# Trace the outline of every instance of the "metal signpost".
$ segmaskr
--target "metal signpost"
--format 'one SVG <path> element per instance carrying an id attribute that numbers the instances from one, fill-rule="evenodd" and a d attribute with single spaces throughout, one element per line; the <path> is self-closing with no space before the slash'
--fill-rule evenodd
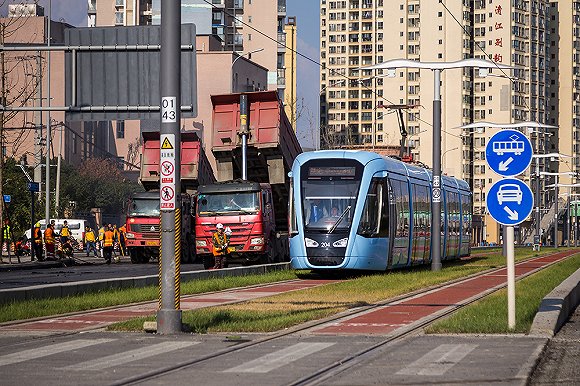
<path id="1" fill-rule="evenodd" d="M 532 192 L 528 185 L 520 180 L 512 178 L 504 178 L 491 186 L 486 197 L 486 205 L 489 213 L 496 221 L 506 227 L 504 243 L 506 247 L 508 294 L 508 327 L 513 330 L 516 326 L 515 307 L 515 268 L 514 245 L 514 226 L 520 224 L 531 214 L 534 201 Z M 490 168 L 501 176 L 510 177 L 520 174 L 529 167 L 532 157 L 532 147 L 528 138 L 516 130 L 502 130 L 492 136 L 486 147 L 486 161 Z"/>
<path id="2" fill-rule="evenodd" d="M 181 194 L 180 173 L 180 145 L 181 141 L 180 130 L 180 84 L 181 62 L 180 58 L 181 28 L 180 0 L 166 0 L 161 3 L 161 68 L 160 81 L 161 103 L 160 162 L 160 207 L 161 211 L 160 232 L 159 280 L 160 290 L 159 309 L 157 315 L 157 332 L 161 334 L 173 334 L 181 332 L 182 324 L 180 305 L 181 213 L 180 203 L 176 198 Z"/>
<path id="3" fill-rule="evenodd" d="M 37 259 L 41 256 L 35 256 L 34 239 L 34 235 L 35 213 L 35 192 L 40 192 L 40 183 L 36 182 L 28 181 L 28 190 L 30 191 L 31 201 L 31 238 L 30 242 L 31 248 L 30 247 L 31 255 L 31 260 Z"/>

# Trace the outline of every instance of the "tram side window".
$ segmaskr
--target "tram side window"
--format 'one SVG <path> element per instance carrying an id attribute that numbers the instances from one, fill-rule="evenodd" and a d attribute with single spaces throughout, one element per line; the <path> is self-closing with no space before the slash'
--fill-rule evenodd
<path id="1" fill-rule="evenodd" d="M 388 237 L 388 225 L 389 221 L 388 216 L 388 191 L 385 179 L 373 178 L 367 194 L 359 226 L 357 232 L 358 234 L 369 237 Z"/>
<path id="2" fill-rule="evenodd" d="M 471 224 L 472 218 L 471 208 L 470 195 L 461 195 L 462 209 L 462 231 L 463 235 L 468 236 L 470 235 Z"/>
<path id="3" fill-rule="evenodd" d="M 396 201 L 396 213 L 394 215 L 396 219 L 395 246 L 398 247 L 405 247 L 408 241 L 403 239 L 408 239 L 409 233 L 409 218 L 410 214 L 409 207 L 409 191 L 407 183 L 391 179 L 390 181 Z"/>
<path id="4" fill-rule="evenodd" d="M 407 182 L 402 182 L 400 186 L 401 187 L 400 206 L 400 218 L 401 232 L 400 237 L 409 237 L 410 221 L 410 210 L 409 206 L 410 200 L 409 193 L 409 187 Z"/>

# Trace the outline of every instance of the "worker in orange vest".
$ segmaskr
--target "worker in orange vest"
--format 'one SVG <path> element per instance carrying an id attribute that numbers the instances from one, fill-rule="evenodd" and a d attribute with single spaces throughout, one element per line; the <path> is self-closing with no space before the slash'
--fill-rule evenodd
<path id="1" fill-rule="evenodd" d="M 46 251 L 46 259 L 49 260 L 54 260 L 55 258 L 55 233 L 54 228 L 55 226 L 54 219 L 47 227 L 44 234 L 45 247 Z"/>
<path id="2" fill-rule="evenodd" d="M 43 261 L 44 259 L 43 255 L 42 234 L 40 221 L 35 224 L 33 238 L 34 258 L 35 258 L 39 261 Z"/>
<path id="3" fill-rule="evenodd" d="M 115 234 L 111 226 L 109 225 L 106 229 L 104 233 L 103 245 L 104 257 L 106 260 L 106 264 L 111 264 L 115 235 Z"/>
<path id="4" fill-rule="evenodd" d="M 216 227 L 216 232 L 212 235 L 213 253 L 215 261 L 214 269 L 222 269 L 227 264 L 227 260 L 229 253 L 228 247 L 230 240 L 229 236 L 225 233 L 223 224 L 218 223 Z"/>

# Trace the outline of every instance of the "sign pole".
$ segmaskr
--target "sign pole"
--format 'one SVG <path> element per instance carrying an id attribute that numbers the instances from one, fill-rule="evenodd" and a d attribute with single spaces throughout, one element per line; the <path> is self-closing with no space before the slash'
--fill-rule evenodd
<path id="1" fill-rule="evenodd" d="M 516 314 L 515 307 L 516 309 L 515 296 L 515 264 L 514 241 L 514 226 L 507 226 L 505 234 L 506 235 L 507 253 L 507 270 L 508 302 L 508 326 L 512 331 L 516 325 Z"/>
<path id="2" fill-rule="evenodd" d="M 35 260 L 34 230 L 35 220 L 35 196 L 34 192 L 31 188 L 30 190 L 31 200 L 31 234 L 30 245 L 31 257 L 31 261 Z"/>
<path id="3" fill-rule="evenodd" d="M 180 308 L 181 211 L 179 199 L 181 187 L 180 180 L 180 110 L 181 102 L 180 85 L 181 63 L 180 55 L 181 33 L 180 0 L 163 0 L 161 4 L 161 26 L 160 83 L 161 105 L 160 156 L 160 231 L 159 282 L 160 288 L 159 309 L 157 313 L 157 333 L 162 334 L 175 334 L 181 332 L 182 324 L 182 314 Z"/>

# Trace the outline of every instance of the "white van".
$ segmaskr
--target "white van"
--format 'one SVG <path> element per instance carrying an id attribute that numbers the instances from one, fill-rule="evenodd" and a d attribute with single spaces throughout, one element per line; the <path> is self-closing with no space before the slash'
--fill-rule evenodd
<path id="1" fill-rule="evenodd" d="M 60 230 L 61 230 L 65 220 L 66 220 L 70 231 L 72 236 L 75 240 L 79 242 L 80 247 L 83 248 L 84 243 L 85 227 L 90 225 L 88 221 L 83 219 L 54 219 L 55 223 L 55 230 L 57 234 L 60 234 Z M 39 221 L 41 225 L 41 230 L 44 234 L 46 227 L 45 220 L 43 219 Z M 31 231 L 29 228 L 25 233 L 26 236 L 29 240 L 31 237 Z"/>

